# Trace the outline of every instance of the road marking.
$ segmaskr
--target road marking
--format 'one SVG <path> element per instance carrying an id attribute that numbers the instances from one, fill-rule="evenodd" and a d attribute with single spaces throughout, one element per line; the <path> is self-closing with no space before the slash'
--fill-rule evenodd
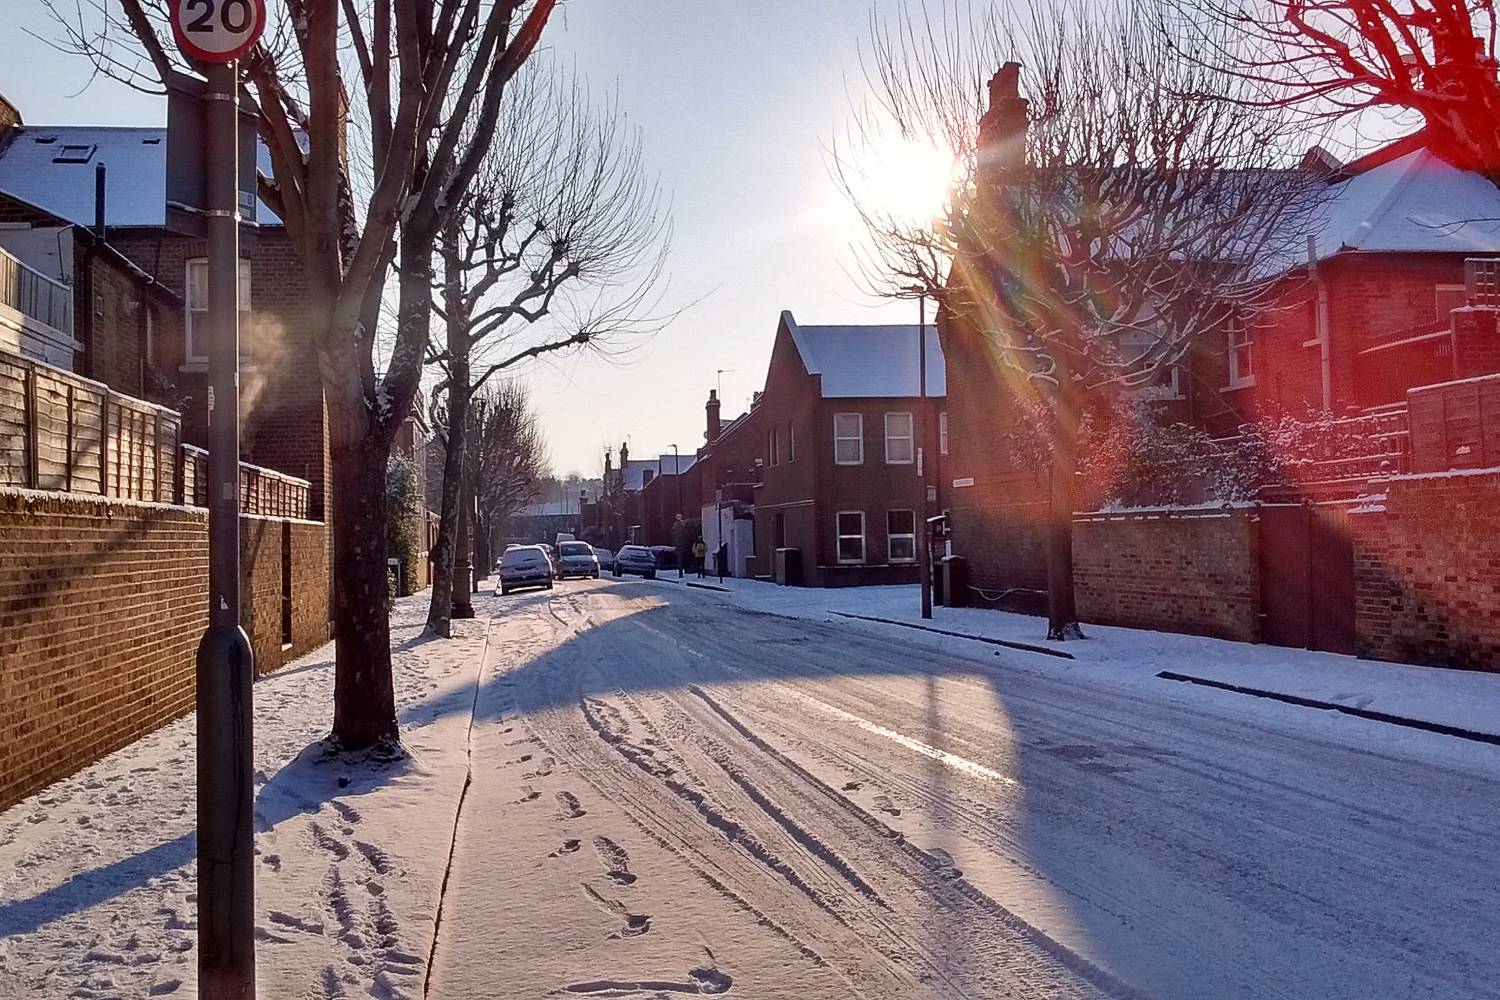
<path id="1" fill-rule="evenodd" d="M 852 724 L 869 733 L 880 736 L 921 755 L 940 762 L 953 769 L 982 779 L 1016 787 L 1018 782 L 1010 777 L 971 760 L 924 743 L 897 731 L 884 727 L 798 691 L 784 688 L 789 693 L 810 704 L 830 715 Z"/>

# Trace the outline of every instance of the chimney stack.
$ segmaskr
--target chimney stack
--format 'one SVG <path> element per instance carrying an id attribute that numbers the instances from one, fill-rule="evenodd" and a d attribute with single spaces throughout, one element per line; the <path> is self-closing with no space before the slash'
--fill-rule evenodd
<path id="1" fill-rule="evenodd" d="M 705 409 L 707 421 L 706 432 L 706 442 L 710 447 L 716 442 L 721 430 L 720 404 L 716 389 L 710 389 Z"/>
<path id="2" fill-rule="evenodd" d="M 1024 165 L 1026 132 L 1028 119 L 1028 102 L 1019 94 L 1020 64 L 1014 61 L 1005 63 L 989 82 L 989 107 L 980 120 L 978 140 L 980 170 L 982 178 L 990 183 L 1005 183 Z"/>
<path id="3" fill-rule="evenodd" d="M 106 196 L 105 192 L 106 174 L 106 165 L 101 161 L 96 165 L 95 178 L 95 207 L 93 232 L 95 237 L 102 242 L 106 240 Z"/>

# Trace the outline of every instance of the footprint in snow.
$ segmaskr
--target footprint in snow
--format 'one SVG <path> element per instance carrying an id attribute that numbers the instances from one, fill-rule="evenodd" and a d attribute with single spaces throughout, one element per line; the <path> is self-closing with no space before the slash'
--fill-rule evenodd
<path id="1" fill-rule="evenodd" d="M 560 816 L 564 818 L 578 818 L 586 815 L 586 811 L 580 807 L 580 803 L 576 796 L 566 791 L 559 791 L 554 796 Z"/>
<path id="2" fill-rule="evenodd" d="M 881 811 L 893 816 L 899 817 L 902 812 L 900 808 L 894 806 L 890 798 L 884 795 L 877 795 L 873 801 L 875 806 Z"/>
<path id="3" fill-rule="evenodd" d="M 515 803 L 519 804 L 533 801 L 540 797 L 540 792 L 535 790 L 528 785 L 523 785 L 522 788 L 523 795 Z"/>
<path id="4" fill-rule="evenodd" d="M 638 879 L 629 869 L 629 856 L 625 850 L 607 837 L 596 836 L 592 842 L 596 854 L 609 879 L 620 885 L 631 885 Z"/>
<path id="5" fill-rule="evenodd" d="M 568 839 L 557 849 L 548 854 L 548 858 L 555 858 L 560 856 L 577 852 L 580 849 L 581 841 L 577 839 Z"/>

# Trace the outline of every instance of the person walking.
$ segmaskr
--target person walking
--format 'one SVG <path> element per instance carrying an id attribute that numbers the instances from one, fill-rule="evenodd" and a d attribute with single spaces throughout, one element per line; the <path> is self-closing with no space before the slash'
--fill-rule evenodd
<path id="1" fill-rule="evenodd" d="M 728 571 L 729 548 L 727 543 L 727 539 L 722 540 L 716 555 L 717 569 L 720 581 L 722 583 Z"/>
<path id="2" fill-rule="evenodd" d="M 697 575 L 699 579 L 705 578 L 705 568 L 707 551 L 707 547 L 703 538 L 700 535 L 695 541 L 693 545 L 692 552 L 697 571 Z"/>

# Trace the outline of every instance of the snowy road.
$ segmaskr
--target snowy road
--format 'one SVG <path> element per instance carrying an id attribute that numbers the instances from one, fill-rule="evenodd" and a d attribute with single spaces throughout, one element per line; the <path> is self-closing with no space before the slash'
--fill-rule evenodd
<path id="1" fill-rule="evenodd" d="M 499 602 L 472 728 L 472 785 L 461 815 L 430 985 L 432 997 L 663 996 L 724 993 L 737 997 L 1465 997 L 1500 995 L 1500 759 L 1486 746 L 1449 764 L 1373 751 L 1369 739 L 1341 741 L 1297 724 L 1299 708 L 1270 719 L 1219 705 L 1152 697 L 1013 665 L 987 648 L 960 654 L 896 636 L 748 612 L 717 596 L 658 583 L 587 583 Z"/>

